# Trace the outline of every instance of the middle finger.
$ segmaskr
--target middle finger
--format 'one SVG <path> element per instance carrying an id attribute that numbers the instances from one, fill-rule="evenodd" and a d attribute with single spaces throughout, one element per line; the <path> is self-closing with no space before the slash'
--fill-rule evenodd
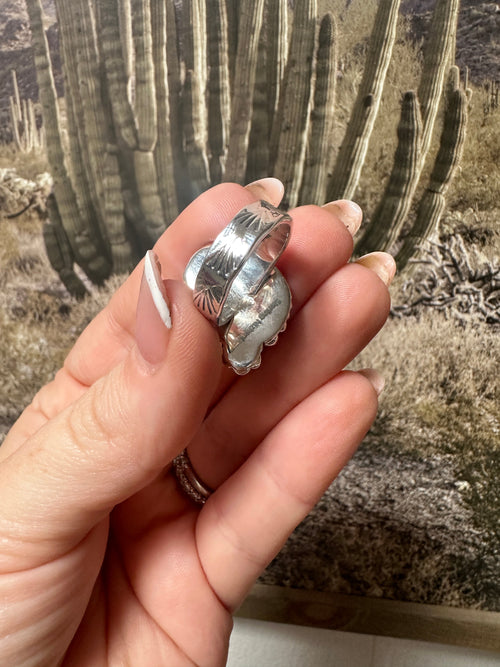
<path id="1" fill-rule="evenodd" d="M 233 385 L 207 417 L 195 438 L 189 445 L 189 456 L 196 471 L 208 486 L 215 489 L 239 467 L 259 443 L 290 410 L 342 370 L 363 348 L 382 326 L 389 312 L 390 300 L 387 288 L 375 272 L 361 265 L 354 263 L 342 267 L 323 284 L 292 320 L 281 344 L 266 352 L 261 368 Z"/>

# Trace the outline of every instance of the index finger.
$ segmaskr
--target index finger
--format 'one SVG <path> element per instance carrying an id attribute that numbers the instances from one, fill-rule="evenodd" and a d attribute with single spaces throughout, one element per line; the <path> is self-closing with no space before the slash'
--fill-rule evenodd
<path id="1" fill-rule="evenodd" d="M 136 309 L 144 263 L 142 260 L 106 305 L 90 323 L 79 337 L 66 359 L 63 367 L 52 382 L 41 389 L 10 431 L 2 447 L 3 456 L 14 450 L 48 421 L 80 397 L 93 383 L 116 367 L 124 358 L 134 343 Z M 261 196 L 272 197 L 272 187 L 269 191 L 257 183 L 244 188 L 235 184 L 227 183 L 215 187 L 202 194 L 187 207 L 157 241 L 155 249 L 163 266 L 163 277 L 177 279 L 181 278 L 186 261 L 195 251 L 215 237 L 239 209 Z M 275 197 L 281 197 L 279 187 L 275 187 Z M 270 202 L 278 205 L 280 201 Z"/>
<path id="2" fill-rule="evenodd" d="M 88 386 L 104 375 L 120 362 L 134 341 L 135 310 L 143 268 L 142 260 L 129 277 L 113 296 L 109 303 L 86 328 L 69 354 L 65 362 L 66 371 L 84 385 Z M 225 183 L 212 188 L 201 195 L 182 211 L 175 221 L 160 237 L 154 247 L 162 266 L 162 278 L 180 280 L 188 259 L 202 246 L 210 242 L 239 210 L 256 199 L 251 190 L 232 183 Z"/>
<path id="3" fill-rule="evenodd" d="M 17 423 L 9 435 L 9 447 L 16 441 L 21 441 L 79 397 L 86 389 L 120 363 L 134 342 L 135 313 L 143 266 L 141 261 L 131 275 L 117 291 L 108 304 L 86 328 L 69 354 L 62 369 L 51 384 L 43 388 L 27 411 Z M 204 193 L 185 209 L 159 239 L 154 248 L 162 265 L 163 278 L 180 279 L 189 258 L 201 247 L 211 242 L 240 209 L 259 198 L 264 198 L 277 206 L 282 193 L 275 183 L 271 188 L 267 178 L 245 187 L 229 183 L 221 184 Z M 352 252 L 352 236 L 339 218 L 324 208 L 305 206 L 291 212 L 294 220 L 292 237 L 279 265 L 289 284 L 293 295 L 293 315 L 319 286 L 335 271 L 347 262 Z"/>

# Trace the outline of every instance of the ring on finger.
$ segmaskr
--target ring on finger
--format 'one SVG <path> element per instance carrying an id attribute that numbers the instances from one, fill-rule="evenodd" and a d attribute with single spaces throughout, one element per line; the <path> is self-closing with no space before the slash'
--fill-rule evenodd
<path id="1" fill-rule="evenodd" d="M 191 500 L 198 504 L 204 504 L 208 498 L 214 491 L 206 486 L 198 476 L 193 467 L 186 448 L 172 461 L 172 469 L 173 473 L 176 478 L 181 489 Z"/>
<path id="2" fill-rule="evenodd" d="M 211 245 L 201 248 L 189 260 L 184 275 L 185 282 L 193 291 L 193 301 L 202 314 L 221 330 L 225 361 L 238 374 L 243 375 L 260 365 L 263 345 L 273 345 L 286 326 L 291 307 L 291 294 L 287 282 L 276 267 L 276 263 L 286 247 L 291 235 L 291 217 L 263 200 L 243 208 L 222 231 Z"/>

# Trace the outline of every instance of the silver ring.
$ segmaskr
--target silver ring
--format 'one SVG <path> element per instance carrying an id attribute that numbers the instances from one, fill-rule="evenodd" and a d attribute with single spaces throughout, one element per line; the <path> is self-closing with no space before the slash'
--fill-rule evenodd
<path id="1" fill-rule="evenodd" d="M 184 274 L 185 283 L 193 290 L 193 300 L 199 311 L 216 326 L 225 328 L 221 332 L 224 343 L 224 359 L 239 374 L 244 374 L 260 365 L 260 358 L 263 345 L 273 345 L 286 326 L 291 306 L 291 294 L 285 279 L 275 266 L 290 239 L 292 217 L 262 200 L 242 209 L 216 238 L 212 245 L 201 248 L 189 261 Z"/>
<path id="2" fill-rule="evenodd" d="M 177 480 L 183 492 L 192 500 L 198 504 L 204 504 L 208 498 L 214 491 L 206 486 L 199 478 L 193 468 L 186 449 L 172 461 L 172 469 Z"/>
<path id="3" fill-rule="evenodd" d="M 197 275 L 194 290 L 194 301 L 201 312 L 218 326 L 226 324 L 231 318 L 234 311 L 234 301 L 243 297 L 242 288 L 250 294 L 256 293 L 271 273 L 277 261 L 287 244 L 291 230 L 291 217 L 264 201 L 260 201 L 243 208 L 217 237 L 208 250 Z"/>

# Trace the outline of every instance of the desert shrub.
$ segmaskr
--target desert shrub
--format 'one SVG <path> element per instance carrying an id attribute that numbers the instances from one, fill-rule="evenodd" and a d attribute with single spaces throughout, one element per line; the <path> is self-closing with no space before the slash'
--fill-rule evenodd
<path id="1" fill-rule="evenodd" d="M 52 179 L 48 172 L 43 172 L 36 175 L 34 180 L 28 179 L 23 176 L 14 168 L 0 168 L 0 216 L 13 219 L 21 217 L 25 211 L 29 211 L 28 219 L 33 212 L 44 215 L 46 211 L 46 204 L 52 188 Z"/>
<path id="2" fill-rule="evenodd" d="M 471 322 L 459 323 L 435 313 L 424 313 L 418 318 L 391 319 L 383 330 L 358 357 L 354 367 L 373 366 L 381 370 L 388 382 L 381 397 L 379 415 L 367 438 L 366 444 L 377 451 L 410 455 L 420 460 L 436 455 L 452 457 L 458 478 L 464 481 L 463 496 L 474 511 L 473 517 L 479 530 L 488 532 L 500 549 L 498 518 L 500 511 L 500 480 L 493 472 L 500 464 L 500 386 L 498 382 L 498 369 L 500 365 L 500 351 L 497 328 Z"/>
<path id="3" fill-rule="evenodd" d="M 497 238 L 495 232 L 487 227 L 479 229 L 462 225 L 462 231 L 442 232 L 439 240 L 426 242 L 419 259 L 414 262 L 411 270 L 405 274 L 400 283 L 400 290 L 392 312 L 398 316 L 410 315 L 415 316 L 424 310 L 435 310 L 462 323 L 473 321 L 483 321 L 489 324 L 500 325 L 500 257 L 489 257 L 475 240 L 479 234 L 483 247 Z M 464 237 L 469 232 L 469 247 L 465 246 Z"/>
<path id="4" fill-rule="evenodd" d="M 29 154 L 23 153 L 17 150 L 14 144 L 0 144 L 0 169 L 4 168 L 15 169 L 23 178 L 34 181 L 37 175 L 48 171 L 48 163 L 45 154 L 41 152 L 34 154 Z"/>
<path id="5" fill-rule="evenodd" d="M 385 447 L 422 454 L 443 453 L 459 453 L 464 462 L 480 455 L 485 456 L 498 449 L 498 436 L 500 432 L 500 387 L 497 381 L 497 373 L 500 362 L 500 350 L 498 344 L 498 332 L 487 326 L 477 327 L 470 323 L 459 324 L 435 314 L 427 313 L 418 318 L 391 319 L 383 330 L 357 358 L 356 367 L 373 365 L 383 372 L 387 380 L 387 385 L 381 398 L 381 407 L 374 433 L 381 436 Z"/>

